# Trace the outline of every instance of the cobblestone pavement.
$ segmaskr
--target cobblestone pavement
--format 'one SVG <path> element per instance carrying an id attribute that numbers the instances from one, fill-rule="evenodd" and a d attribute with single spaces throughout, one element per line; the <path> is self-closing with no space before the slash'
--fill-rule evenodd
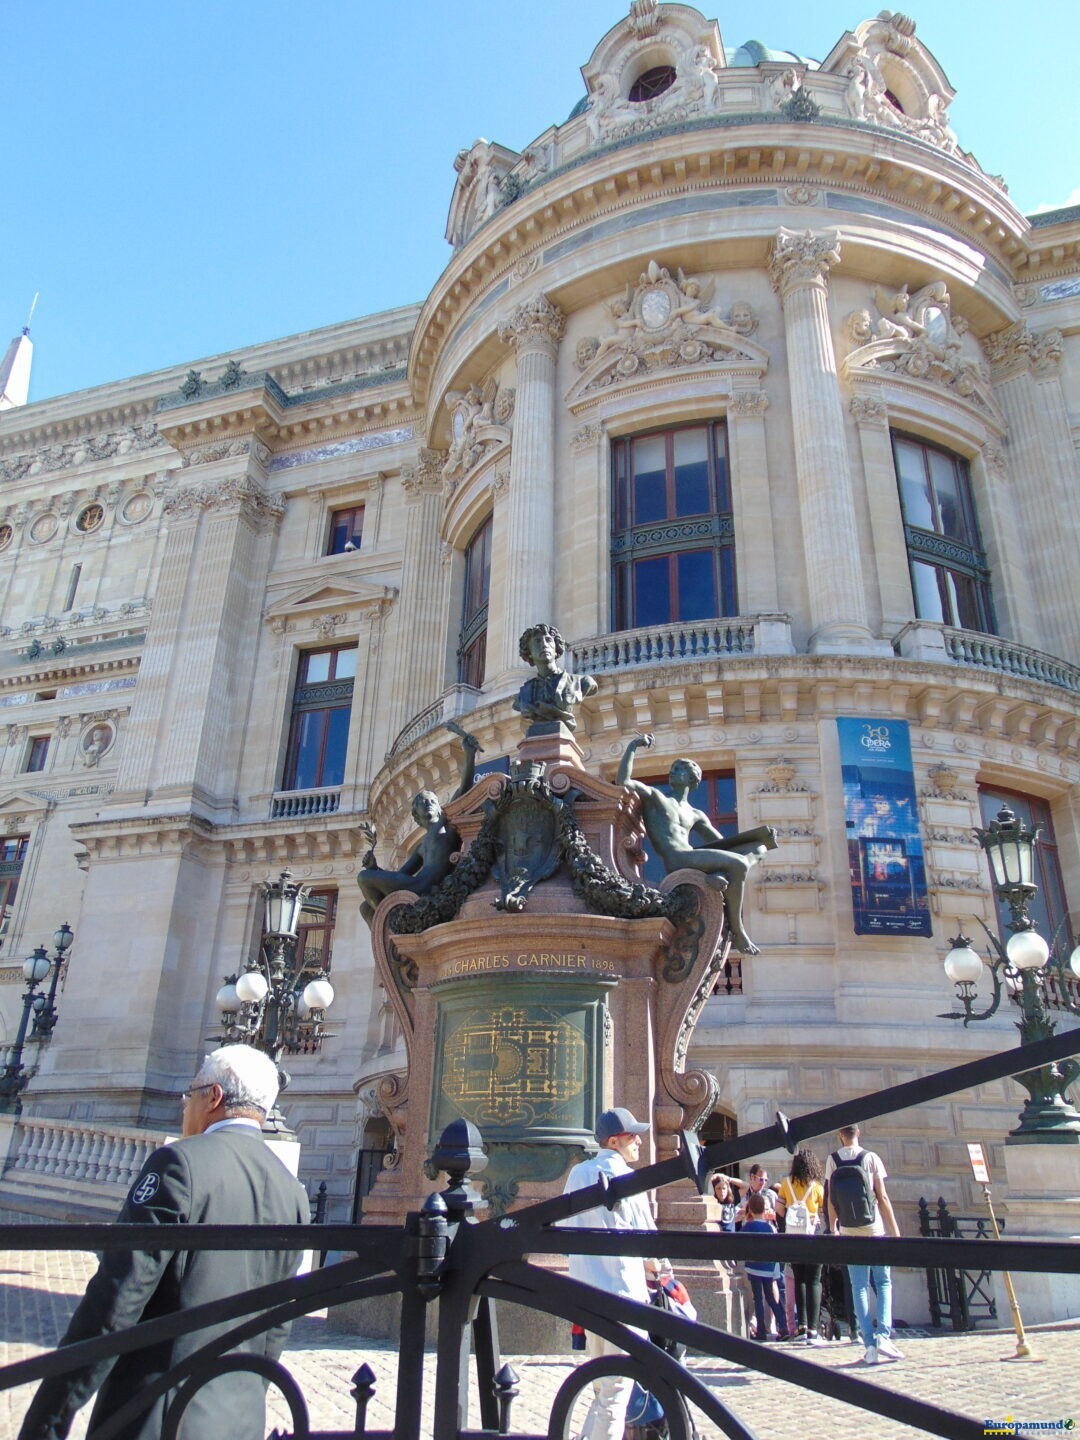
<path id="1" fill-rule="evenodd" d="M 1001 1363 L 1016 1350 L 1011 1330 L 963 1335 L 911 1330 L 897 1336 L 905 1361 L 871 1369 L 856 1365 L 862 1349 L 845 1343 L 803 1353 L 816 1364 L 848 1371 L 882 1388 L 940 1403 L 979 1420 L 1013 1418 L 1020 1421 L 1080 1420 L 1080 1326 L 1072 1325 L 1035 1330 L 1030 1340 L 1042 1363 Z M 923 1432 L 863 1413 L 727 1362 L 701 1358 L 689 1360 L 691 1366 L 762 1440 L 798 1435 L 805 1440 L 827 1435 L 832 1440 L 907 1440 Z M 356 1415 L 349 1393 L 354 1372 L 365 1361 L 376 1374 L 377 1386 L 367 1415 L 370 1428 L 392 1427 L 397 1350 L 391 1343 L 369 1341 L 333 1328 L 322 1311 L 295 1324 L 284 1361 L 304 1391 L 314 1428 L 350 1428 Z M 84 1252 L 35 1254 L 0 1251 L 0 1366 L 34 1354 L 55 1343 L 94 1268 L 94 1257 Z M 569 1357 L 509 1357 L 521 1381 L 512 1414 L 513 1429 L 545 1433 L 551 1401 L 575 1362 Z M 25 1388 L 0 1393 L 0 1440 L 14 1440 L 31 1391 Z M 288 1410 L 271 1394 L 267 1423 L 289 1428 Z M 427 1356 L 425 1384 L 428 1423 L 434 1376 L 434 1356 Z M 85 1440 L 88 1406 L 72 1426 L 72 1440 Z M 711 1440 L 717 1429 L 701 1422 L 701 1434 Z M 469 1405 L 473 1423 L 478 1423 L 475 1392 Z"/>

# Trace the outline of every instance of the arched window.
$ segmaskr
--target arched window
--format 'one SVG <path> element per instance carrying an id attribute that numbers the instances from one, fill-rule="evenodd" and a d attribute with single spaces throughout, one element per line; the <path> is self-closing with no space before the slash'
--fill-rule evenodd
<path id="1" fill-rule="evenodd" d="M 613 446 L 612 569 L 614 629 L 621 630 L 680 621 L 710 619 L 737 613 L 734 531 L 724 422 L 712 422 L 617 440 Z"/>
<path id="2" fill-rule="evenodd" d="M 465 580 L 463 610 L 458 652 L 458 681 L 478 689 L 483 687 L 486 652 L 486 641 L 490 579 L 492 520 L 490 515 L 472 537 L 465 551 Z"/>
<path id="3" fill-rule="evenodd" d="M 894 433 L 892 439 L 895 466 L 903 513 L 916 614 L 921 619 L 985 633 L 996 633 L 990 593 L 990 577 L 981 545 L 966 461 L 958 456 L 911 436 Z"/>
<path id="4" fill-rule="evenodd" d="M 638 103 L 652 99 L 668 90 L 674 84 L 676 77 L 676 69 L 670 65 L 654 66 L 643 73 L 631 86 L 628 96 L 629 102 Z"/>

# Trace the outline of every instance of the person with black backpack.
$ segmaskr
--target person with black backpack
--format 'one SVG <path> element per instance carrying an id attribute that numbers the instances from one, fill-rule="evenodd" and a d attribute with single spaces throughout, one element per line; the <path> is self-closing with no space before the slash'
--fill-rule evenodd
<path id="1" fill-rule="evenodd" d="M 888 1174 L 880 1157 L 874 1152 L 862 1149 L 859 1144 L 860 1129 L 856 1124 L 839 1129 L 840 1147 L 830 1155 L 826 1165 L 827 1199 L 829 1226 L 844 1236 L 883 1236 L 887 1233 L 899 1238 L 900 1230 L 884 1184 Z M 865 1348 L 861 1364 L 872 1365 L 903 1358 L 891 1337 L 892 1316 L 891 1271 L 887 1265 L 849 1265 L 854 1307 L 861 1340 Z M 870 1315 L 870 1275 L 877 1295 L 877 1331 Z"/>

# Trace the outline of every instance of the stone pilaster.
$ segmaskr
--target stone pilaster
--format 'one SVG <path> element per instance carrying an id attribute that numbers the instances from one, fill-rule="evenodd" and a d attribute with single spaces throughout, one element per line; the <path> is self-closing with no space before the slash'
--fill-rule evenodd
<path id="1" fill-rule="evenodd" d="M 891 638 L 916 618 L 904 534 L 904 526 L 889 431 L 888 410 L 883 400 L 868 395 L 855 395 L 849 408 L 856 425 L 870 513 L 880 604 L 880 621 L 883 634 Z"/>
<path id="2" fill-rule="evenodd" d="M 517 362 L 515 412 L 506 513 L 505 586 L 501 606 L 497 595 L 492 595 L 492 608 L 498 607 L 505 619 L 498 652 L 489 656 L 489 671 L 503 673 L 523 668 L 517 649 L 519 636 L 529 625 L 554 617 L 555 377 L 557 353 L 565 322 L 561 311 L 542 292 L 519 305 L 499 327 L 499 338 L 515 350 Z"/>
<path id="3" fill-rule="evenodd" d="M 1017 487 L 1003 448 L 988 442 L 969 464 L 982 544 L 990 574 L 997 627 L 1003 635 L 1036 649 L 1046 649 L 1041 617 L 1035 601 L 1033 587 L 1039 567 L 1029 564 L 1030 551 L 1015 542 L 1019 523 Z"/>
<path id="4" fill-rule="evenodd" d="M 765 428 L 765 414 L 769 400 L 762 390 L 735 392 L 727 409 L 728 438 L 731 451 L 730 473 L 734 496 L 733 500 L 739 613 L 745 615 L 770 614 L 779 610 L 777 583 L 778 560 L 775 552 Z"/>
<path id="5" fill-rule="evenodd" d="M 836 653 L 875 645 L 868 620 L 850 468 L 828 309 L 828 275 L 831 266 L 840 262 L 838 231 L 799 234 L 780 229 L 770 259 L 770 274 L 784 309 L 797 484 L 806 561 L 811 624 L 810 651 Z"/>
<path id="6" fill-rule="evenodd" d="M 985 347 L 992 364 L 994 391 L 1009 424 L 1007 450 L 1013 462 L 1017 520 L 1024 533 L 1018 548 L 1022 554 L 1038 557 L 1038 564 L 1031 566 L 1031 587 L 1038 618 L 1034 637 L 1026 641 L 1054 654 L 1075 658 L 1077 637 L 1080 633 L 1080 590 L 1077 586 L 1075 556 L 1059 517 L 1074 510 L 1078 483 L 1080 479 L 1060 375 L 1062 335 L 1055 330 L 1033 335 L 1022 321 L 987 337 Z"/>
<path id="7" fill-rule="evenodd" d="M 437 698 L 443 687 L 447 574 L 440 560 L 440 527 L 442 511 L 442 471 L 447 452 L 422 448 L 416 466 L 402 473 L 402 484 L 405 500 L 405 540 L 397 627 L 398 643 L 395 654 L 391 709 L 387 733 L 390 745 L 412 717 Z M 450 616 L 449 625 L 460 624 L 460 617 Z"/>
<path id="8" fill-rule="evenodd" d="M 235 636 L 252 631 L 265 584 L 272 532 L 285 508 L 281 498 L 268 496 L 247 474 L 180 488 L 165 505 L 170 537 L 134 696 L 115 802 L 161 803 L 171 810 L 193 806 L 207 815 L 234 804 L 241 744 L 256 647 L 237 650 Z"/>

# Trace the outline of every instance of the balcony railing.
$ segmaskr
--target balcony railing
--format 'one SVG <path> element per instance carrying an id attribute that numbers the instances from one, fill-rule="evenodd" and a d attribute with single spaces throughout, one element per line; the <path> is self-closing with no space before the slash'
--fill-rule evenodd
<path id="1" fill-rule="evenodd" d="M 1080 666 L 1067 663 L 1052 656 L 999 637 L 945 627 L 943 632 L 946 652 L 950 658 L 960 664 L 1026 679 L 1038 680 L 1075 693 L 1080 693 Z"/>
<path id="2" fill-rule="evenodd" d="M 281 793 L 274 796 L 271 803 L 270 819 L 305 817 L 332 814 L 339 809 L 341 791 L 339 786 Z"/>
<path id="3" fill-rule="evenodd" d="M 19 1184 L 26 1188 L 40 1189 L 41 1183 L 51 1181 L 111 1187 L 120 1196 L 133 1184 L 150 1154 L 170 1138 L 162 1133 L 41 1118 L 22 1118 L 18 1122 L 17 1140 L 3 1175 L 4 1185 Z"/>
<path id="4" fill-rule="evenodd" d="M 576 673 L 595 674 L 659 664 L 707 660 L 740 655 L 793 653 L 790 634 L 790 619 L 786 616 L 753 616 L 685 623 L 677 622 L 616 633 L 577 643 L 570 647 L 570 666 Z"/>
<path id="5" fill-rule="evenodd" d="M 473 709 L 481 694 L 473 686 L 458 683 L 450 687 L 434 702 L 416 715 L 398 734 L 387 753 L 387 760 L 399 754 L 415 741 L 447 720 L 457 718 Z"/>

